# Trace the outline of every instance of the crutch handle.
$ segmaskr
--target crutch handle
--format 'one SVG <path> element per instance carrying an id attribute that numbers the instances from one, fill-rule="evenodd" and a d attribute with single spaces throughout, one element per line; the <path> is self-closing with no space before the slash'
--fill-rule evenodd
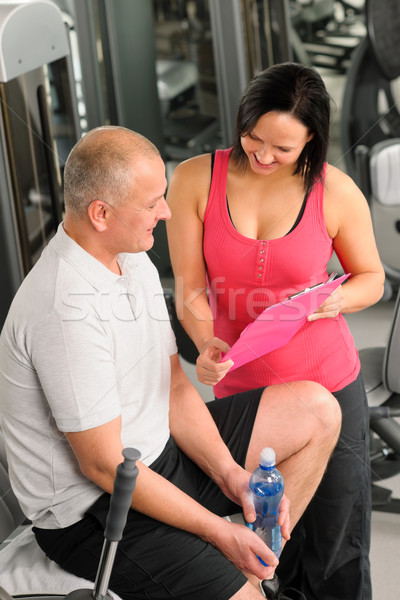
<path id="1" fill-rule="evenodd" d="M 121 540 L 126 522 L 128 513 L 132 500 L 132 495 L 135 487 L 138 470 L 136 462 L 141 456 L 139 450 L 132 448 L 127 448 L 123 450 L 124 461 L 118 465 L 113 492 L 111 497 L 109 511 L 107 517 L 105 531 L 105 537 L 108 541 L 112 542 Z"/>

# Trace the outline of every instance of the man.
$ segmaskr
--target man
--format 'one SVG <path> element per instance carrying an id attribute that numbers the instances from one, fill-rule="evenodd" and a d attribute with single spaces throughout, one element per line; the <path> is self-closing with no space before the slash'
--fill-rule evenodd
<path id="1" fill-rule="evenodd" d="M 2 333 L 0 345 L 1 414 L 13 488 L 27 516 L 32 520 L 37 541 L 50 558 L 77 575 L 94 580 L 97 569 L 109 499 L 123 447 L 137 447 L 141 453 L 139 473 L 124 536 L 119 545 L 110 586 L 122 599 L 159 598 L 238 600 L 262 598 L 257 582 L 271 577 L 278 560 L 256 534 L 244 526 L 220 518 L 243 507 L 245 518 L 251 522 L 256 518 L 248 494 L 249 477 L 264 446 L 273 446 L 291 504 L 289 525 L 288 500 L 281 502 L 280 522 L 285 540 L 310 500 L 322 476 L 340 429 L 340 411 L 332 396 L 317 384 L 306 382 L 281 385 L 205 404 L 181 370 L 158 275 L 146 253 L 154 245 L 153 231 L 159 220 L 171 217 L 164 196 L 166 185 L 164 164 L 157 149 L 141 135 L 120 127 L 101 127 L 90 132 L 75 145 L 67 161 L 64 174 L 65 220 L 16 294 Z M 271 583 L 270 597 L 280 597 Z M 258 555 L 271 567 L 261 565 Z"/>

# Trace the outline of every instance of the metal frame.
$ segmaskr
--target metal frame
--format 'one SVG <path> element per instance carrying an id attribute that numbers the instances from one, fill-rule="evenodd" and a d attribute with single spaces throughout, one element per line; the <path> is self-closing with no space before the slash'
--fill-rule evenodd
<path id="1" fill-rule="evenodd" d="M 233 129 L 240 96 L 249 80 L 249 72 L 246 58 L 247 54 L 241 9 L 241 0 L 210 0 L 209 4 L 217 81 L 218 99 L 223 144 L 227 146 L 231 145 Z"/>

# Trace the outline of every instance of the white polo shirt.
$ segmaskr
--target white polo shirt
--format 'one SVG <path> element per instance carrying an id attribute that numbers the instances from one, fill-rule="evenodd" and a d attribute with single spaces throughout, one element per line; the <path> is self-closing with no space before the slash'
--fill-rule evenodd
<path id="1" fill-rule="evenodd" d="M 66 527 L 81 519 L 85 511 L 103 491 L 83 476 L 63 432 L 83 431 L 104 424 L 122 415 L 122 446 L 139 448 L 144 463 L 149 466 L 161 453 L 169 437 L 168 417 L 170 378 L 170 358 L 177 350 L 157 270 L 146 253 L 119 255 L 122 276 L 115 275 L 71 239 L 60 225 L 56 235 L 47 246 L 38 262 L 24 280 L 12 303 L 0 340 L 0 405 L 1 425 L 5 439 L 12 485 L 25 513 L 37 527 L 48 528 Z"/>

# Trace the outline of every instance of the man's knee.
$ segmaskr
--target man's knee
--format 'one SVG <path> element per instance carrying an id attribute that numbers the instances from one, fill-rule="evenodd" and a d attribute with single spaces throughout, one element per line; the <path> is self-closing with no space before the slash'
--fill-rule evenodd
<path id="1" fill-rule="evenodd" d="M 320 384 L 313 382 L 306 382 L 309 388 L 307 394 L 309 407 L 315 416 L 314 422 L 315 426 L 321 433 L 337 440 L 340 432 L 342 416 L 341 410 L 339 404 L 334 396 Z"/>

